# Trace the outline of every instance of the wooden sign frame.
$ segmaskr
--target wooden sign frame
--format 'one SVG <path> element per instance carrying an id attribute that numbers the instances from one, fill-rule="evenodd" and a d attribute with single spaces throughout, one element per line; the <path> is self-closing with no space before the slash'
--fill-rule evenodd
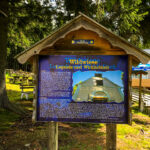
<path id="1" fill-rule="evenodd" d="M 127 100 L 128 104 L 126 106 L 130 107 L 129 101 Z M 129 108 L 125 108 L 125 111 L 131 110 Z M 38 108 L 36 107 L 36 109 L 39 109 L 40 106 L 38 105 Z M 87 57 L 91 56 L 91 55 L 87 55 Z M 130 94 L 128 94 L 128 96 L 126 98 L 129 97 Z M 36 110 L 36 112 L 39 112 L 39 110 Z M 128 113 L 128 117 L 130 113 L 129 112 L 127 112 Z M 128 124 L 130 119 L 128 118 Z M 36 114 L 36 118 L 37 118 L 37 114 Z M 98 56 L 98 55 L 95 55 L 95 56 Z M 129 76 L 126 77 L 129 78 Z M 127 88 L 127 89 L 130 89 L 130 88 Z M 58 57 L 59 55 L 57 55 Z M 69 55 L 70 57 L 71 55 Z M 129 91 L 127 91 L 129 93 Z M 56 55 L 53 55 L 56 56 Z M 126 102 L 126 99 L 125 99 Z M 47 119 L 45 121 L 47 120 L 48 121 Z M 55 119 L 53 120 L 54 121 Z M 41 120 L 44 121 L 44 120 Z M 105 123 L 105 122 L 102 122 Z M 82 56 L 80 55 L 82 57 Z M 42 89 L 44 89 L 42 88 Z M 36 100 L 36 101 L 38 101 Z M 61 55 L 62 56 L 62 55 Z M 65 55 L 66 56 L 66 55 Z M 67 55 L 68 56 L 68 55 Z M 114 57 L 114 56 L 113 56 Z M 129 61 L 129 60 L 128 60 Z M 39 63 L 38 63 L 39 64 Z M 37 97 L 38 98 L 38 97 Z M 87 105 L 87 104 L 86 105 Z M 90 104 L 89 104 L 90 105 Z M 130 115 L 131 116 L 131 115 Z M 81 119 L 82 120 L 82 119 Z M 67 121 L 67 120 L 66 120 Z M 81 121 L 82 122 L 82 121 Z M 96 121 L 97 122 L 97 121 Z M 112 123 L 112 122 L 111 122 Z M 115 123 L 115 122 L 114 122 Z M 126 123 L 127 123 L 127 122 Z"/>
<path id="2" fill-rule="evenodd" d="M 128 55 L 128 124 L 131 124 L 132 120 L 131 109 L 131 98 L 132 100 L 131 91 L 131 73 L 132 65 L 137 66 L 140 62 L 145 64 L 150 60 L 150 55 L 146 53 L 122 38 L 118 36 L 106 28 L 84 14 L 80 13 L 79 15 L 57 30 L 32 46 L 28 49 L 22 52 L 16 56 L 17 60 L 22 64 L 28 61 L 33 64 L 33 71 L 35 75 L 34 77 L 35 81 L 35 91 L 33 103 L 34 108 L 33 115 L 33 121 L 37 121 L 37 109 L 38 87 L 38 79 L 39 79 L 38 75 L 39 69 L 38 71 L 39 65 L 39 55 Z M 58 150 L 58 122 L 49 122 L 48 143 L 48 150 Z M 106 124 L 106 144 L 107 150 L 116 150 L 116 134 L 117 124 Z M 72 44 L 72 40 L 80 40 L 84 40 L 79 44 Z M 95 41 L 90 45 L 86 40 L 91 40 Z M 83 42 L 85 39 L 86 42 Z"/>

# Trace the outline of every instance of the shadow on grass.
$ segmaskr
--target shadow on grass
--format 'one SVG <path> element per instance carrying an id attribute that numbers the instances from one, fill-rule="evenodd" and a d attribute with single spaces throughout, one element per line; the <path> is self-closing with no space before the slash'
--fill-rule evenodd
<path id="1" fill-rule="evenodd" d="M 135 114 L 139 114 L 140 113 L 145 115 L 149 115 L 145 112 L 147 111 L 140 112 L 139 108 L 138 103 L 135 103 L 132 107 L 132 112 Z"/>
<path id="2" fill-rule="evenodd" d="M 67 123 L 72 127 L 78 127 L 83 128 L 81 127 L 86 128 L 101 128 L 101 125 L 98 123 Z"/>
<path id="3" fill-rule="evenodd" d="M 137 124 L 145 125 L 149 125 L 150 123 L 150 122 L 144 119 L 146 115 L 148 118 L 149 115 L 144 111 L 145 112 L 140 112 L 139 110 L 138 103 L 135 103 L 132 107 L 132 112 L 135 116 L 133 119 L 133 121 Z"/>
<path id="4" fill-rule="evenodd" d="M 13 112 L 7 111 L 9 110 L 1 109 L 0 110 L 0 134 L 3 131 L 8 130 L 16 121 L 20 119 L 21 116 Z M 29 100 L 21 100 L 20 95 L 21 97 L 21 92 L 19 91 L 11 90 L 7 90 L 7 94 L 9 99 L 11 103 L 17 104 L 19 108 L 21 105 L 21 108 L 26 110 L 27 111 L 33 110 L 32 105 L 33 95 L 29 95 Z"/>
<path id="5" fill-rule="evenodd" d="M 13 125 L 15 121 L 19 120 L 20 116 L 12 112 L 2 109 L 0 109 L 0 134 L 3 130 L 4 131 L 10 128 L 11 126 L 12 125 Z"/>
<path id="6" fill-rule="evenodd" d="M 103 144 L 104 142 L 104 140 L 102 136 L 101 135 L 97 135 L 97 134 L 91 131 L 91 127 L 88 129 L 84 129 L 84 131 L 82 131 L 82 129 L 78 127 L 74 128 L 70 128 L 66 131 L 62 130 L 59 131 L 59 149 L 62 150 L 68 150 L 72 149 L 81 150 L 101 150 L 104 145 L 102 144 L 103 145 L 102 147 L 99 142 L 100 140 Z"/>
<path id="7" fill-rule="evenodd" d="M 146 120 L 142 120 L 140 119 L 136 118 L 132 120 L 137 124 L 148 125 L 150 125 L 150 122 L 149 124 Z"/>

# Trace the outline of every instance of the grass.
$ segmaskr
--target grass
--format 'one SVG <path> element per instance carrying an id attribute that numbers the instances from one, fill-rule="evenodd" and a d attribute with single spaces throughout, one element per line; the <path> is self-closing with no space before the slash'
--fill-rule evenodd
<path id="1" fill-rule="evenodd" d="M 28 149 L 32 150 L 36 149 L 43 150 L 47 150 L 47 142 L 48 138 L 47 133 L 48 123 L 32 123 L 31 119 L 32 109 L 32 99 L 33 95 L 30 95 L 30 100 L 20 100 L 20 93 L 21 91 L 18 85 L 11 84 L 7 83 L 7 90 L 10 101 L 14 103 L 18 104 L 22 106 L 29 111 L 29 115 L 24 118 L 11 112 L 1 109 L 0 110 L 0 150 L 7 149 L 11 150 L 16 149 L 21 149 L 19 150 Z M 59 123 L 59 150 L 105 150 L 106 138 L 106 129 L 105 124 L 77 123 Z M 147 114 L 139 112 L 137 104 L 135 104 L 132 109 L 133 117 L 132 126 L 128 125 L 117 125 L 117 150 L 150 150 L 150 118 Z M 25 146 L 28 145 L 28 147 Z"/>
<path id="2" fill-rule="evenodd" d="M 15 121 L 19 119 L 19 115 L 16 114 L 12 112 L 7 111 L 3 109 L 0 109 L 0 132 L 1 132 L 10 128 L 11 126 L 12 125 L 13 125 Z"/>
<path id="3" fill-rule="evenodd" d="M 13 103 L 21 105 L 27 110 L 31 110 L 33 109 L 30 101 L 22 100 L 20 100 L 21 94 L 21 90 L 19 84 L 9 84 L 8 81 L 8 74 L 6 77 L 6 81 L 7 85 L 6 83 L 7 94 L 9 98 L 9 100 Z M 20 116 L 12 112 L 2 109 L 0 109 L 0 133 L 5 130 L 7 130 L 11 128 L 11 127 L 15 122 L 16 121 L 20 119 Z M 32 100 L 33 98 L 33 94 L 30 94 L 29 96 L 29 100 Z M 32 91 L 32 89 L 27 90 L 30 91 Z"/>
<path id="4" fill-rule="evenodd" d="M 144 150 L 142 149 L 149 150 L 150 148 L 150 117 L 147 115 L 143 113 L 139 112 L 137 108 L 138 108 L 137 104 L 134 104 L 132 109 L 133 115 L 132 126 L 128 125 L 118 125 L 117 128 L 117 134 L 118 140 L 117 138 L 119 145 L 119 149 L 122 150 L 134 149 L 137 150 Z"/>

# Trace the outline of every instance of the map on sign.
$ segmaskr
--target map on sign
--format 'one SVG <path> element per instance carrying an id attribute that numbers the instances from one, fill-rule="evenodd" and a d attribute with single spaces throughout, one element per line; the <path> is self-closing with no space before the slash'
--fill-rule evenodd
<path id="1" fill-rule="evenodd" d="M 39 71 L 38 100 L 37 111 L 38 109 L 37 120 L 40 121 L 54 121 L 87 122 L 120 123 L 127 123 L 127 119 L 128 111 L 127 113 L 128 99 L 127 95 L 128 83 L 128 75 L 127 56 L 103 56 L 99 55 L 93 56 L 61 55 L 51 55 L 49 56 L 40 56 L 39 61 Z"/>

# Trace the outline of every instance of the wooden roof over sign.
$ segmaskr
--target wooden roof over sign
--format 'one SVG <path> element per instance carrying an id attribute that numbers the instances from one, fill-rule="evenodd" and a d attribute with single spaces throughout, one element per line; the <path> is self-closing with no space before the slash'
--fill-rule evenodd
<path id="1" fill-rule="evenodd" d="M 75 18 L 45 38 L 35 44 L 28 49 L 18 54 L 15 58 L 22 64 L 26 62 L 28 60 L 33 56 L 38 54 L 42 54 L 40 53 L 45 50 L 53 51 L 57 51 L 59 48 L 59 46 L 61 46 L 60 50 L 64 48 L 63 46 L 65 42 L 69 42 L 71 47 L 70 49 L 74 50 L 79 47 L 77 47 L 74 43 L 70 43 L 74 40 L 74 36 L 71 35 L 70 34 L 70 33 L 83 32 L 87 31 L 92 34 L 93 33 L 98 37 L 102 40 L 98 41 L 97 40 L 97 45 L 101 42 L 103 45 L 103 42 L 107 44 L 106 41 L 111 45 L 110 48 L 111 50 L 115 50 L 115 48 L 118 48 L 122 50 L 127 54 L 133 55 L 138 61 L 143 63 L 146 64 L 150 59 L 150 54 L 147 53 L 138 48 L 131 44 L 130 43 L 119 36 L 118 36 L 103 26 L 87 16 L 81 13 L 80 14 L 80 15 Z M 82 43 L 81 42 L 82 49 L 85 50 L 89 49 L 91 51 L 95 52 L 96 49 L 98 51 L 96 52 L 101 52 L 103 50 L 108 51 L 109 47 L 110 46 L 106 45 L 107 49 L 105 50 L 104 46 L 100 47 L 102 48 L 96 47 L 96 44 L 90 44 L 86 45 Z M 86 41 L 86 37 L 83 36 L 83 40 L 84 38 Z M 70 35 L 69 38 L 68 39 L 68 35 Z M 63 39 L 67 39 L 68 40 L 63 40 Z"/>

